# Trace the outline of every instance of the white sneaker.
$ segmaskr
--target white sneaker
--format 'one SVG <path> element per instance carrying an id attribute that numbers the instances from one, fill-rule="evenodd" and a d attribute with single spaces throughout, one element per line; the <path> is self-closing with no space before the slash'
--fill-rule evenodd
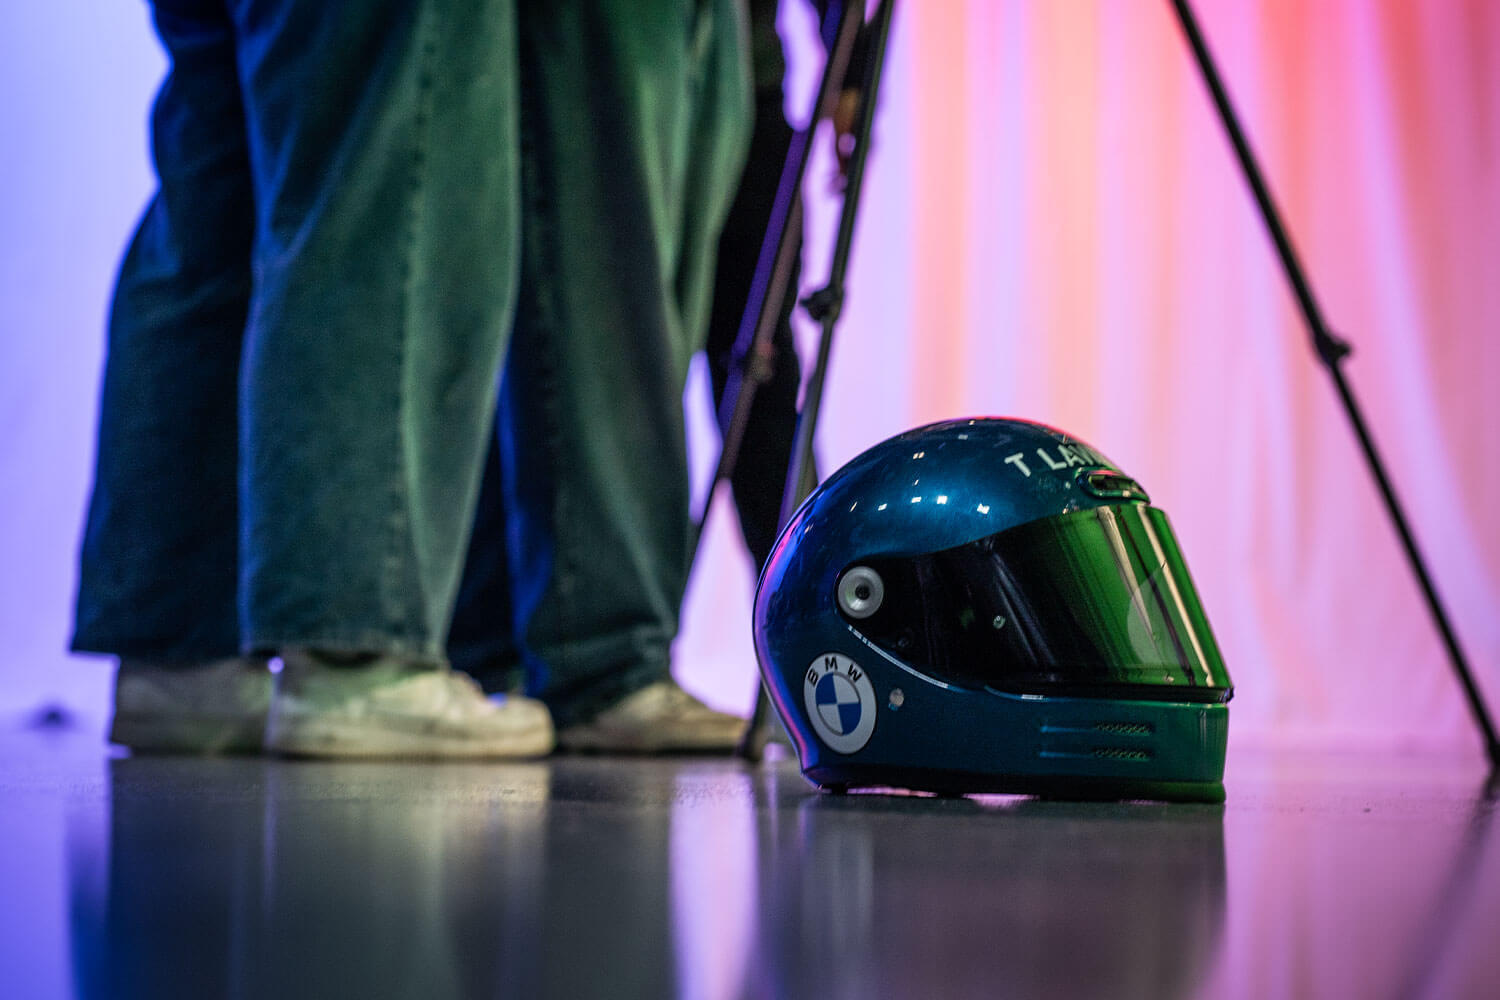
<path id="1" fill-rule="evenodd" d="M 554 730 L 548 710 L 540 702 L 520 696 L 489 700 L 471 677 L 457 671 L 430 668 L 398 657 L 379 656 L 357 666 L 340 665 L 312 650 L 283 651 L 266 729 L 266 749 L 286 755 L 320 757 L 500 758 L 544 756 L 554 748 Z"/>
<path id="2" fill-rule="evenodd" d="M 121 659 L 116 677 L 115 708 L 108 740 L 141 753 L 208 754 L 260 752 L 272 687 L 272 677 L 263 658 L 231 657 L 187 665 L 166 666 L 145 660 Z"/>
<path id="3" fill-rule="evenodd" d="M 728 753 L 735 749 L 745 726 L 745 721 L 736 716 L 714 710 L 668 679 L 640 689 L 586 722 L 566 727 L 558 733 L 558 744 L 567 750 L 598 752 L 643 753 Z"/>

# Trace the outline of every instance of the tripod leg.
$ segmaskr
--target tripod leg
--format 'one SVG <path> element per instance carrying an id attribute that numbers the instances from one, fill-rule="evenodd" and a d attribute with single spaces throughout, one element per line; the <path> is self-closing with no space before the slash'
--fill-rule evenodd
<path id="1" fill-rule="evenodd" d="M 787 474 L 779 523 L 783 527 L 816 484 L 812 480 L 812 447 L 835 329 L 841 310 L 847 269 L 870 140 L 895 0 L 881 0 L 870 26 L 872 33 L 869 59 L 866 66 L 853 152 L 849 160 L 839 229 L 827 285 L 803 303 L 822 327 L 817 360 L 804 394 L 804 404 L 798 416 L 796 436 Z M 754 712 L 737 751 L 746 759 L 759 761 L 769 737 L 770 713 L 764 683 L 758 687 Z"/>
<path id="2" fill-rule="evenodd" d="M 800 192 L 820 109 L 832 107 L 843 80 L 861 18 L 862 7 L 850 2 L 840 8 L 836 40 L 826 62 L 816 101 L 807 127 L 792 136 L 741 325 L 735 340 L 730 367 L 718 414 L 722 448 L 700 513 L 692 525 L 687 564 L 691 571 L 718 484 L 731 478 L 759 383 L 752 370 L 757 358 L 767 356 L 776 325 L 782 317 L 800 249 Z"/>
<path id="3" fill-rule="evenodd" d="M 753 711 L 736 749 L 737 756 L 751 762 L 758 762 L 763 759 L 765 747 L 771 739 L 771 728 L 769 699 L 763 684 L 758 689 Z"/>
<path id="4" fill-rule="evenodd" d="M 1500 739 L 1449 620 L 1361 412 L 1339 366 L 1351 348 L 1329 331 L 1257 164 L 1187 0 L 1172 0 L 1173 6 L 1220 119 L 1271 236 L 1318 353 L 1332 379 L 1423 594 L 1482 737 L 1492 770 L 1500 769 Z"/>

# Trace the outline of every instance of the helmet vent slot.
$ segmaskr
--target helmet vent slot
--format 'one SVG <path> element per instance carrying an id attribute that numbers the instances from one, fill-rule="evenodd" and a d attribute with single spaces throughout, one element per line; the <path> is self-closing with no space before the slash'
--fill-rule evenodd
<path id="1" fill-rule="evenodd" d="M 1150 497 L 1139 483 L 1127 476 L 1112 470 L 1104 470 L 1085 472 L 1080 469 L 1079 478 L 1084 490 L 1097 498 L 1109 500 L 1113 499 L 1132 500 L 1150 503 Z"/>
<path id="2" fill-rule="evenodd" d="M 1149 723 L 1127 722 L 1100 722 L 1093 725 L 1095 731 L 1119 735 L 1144 736 L 1154 735 L 1155 727 Z"/>
<path id="3" fill-rule="evenodd" d="M 1093 750 L 1093 757 L 1100 759 L 1138 761 L 1150 761 L 1153 756 L 1150 751 L 1138 749 L 1109 747 L 1098 747 Z"/>

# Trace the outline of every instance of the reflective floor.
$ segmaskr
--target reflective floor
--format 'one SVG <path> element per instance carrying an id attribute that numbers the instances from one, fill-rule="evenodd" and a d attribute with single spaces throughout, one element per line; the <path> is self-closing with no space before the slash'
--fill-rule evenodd
<path id="1" fill-rule="evenodd" d="M 996 997 L 1492 997 L 1500 995 L 1500 832 L 1478 760 L 1231 755 L 1225 807 L 817 795 L 784 759 L 753 768 L 729 760 L 562 758 L 526 765 L 349 764 L 111 757 L 94 731 L 7 725 L 0 736 L 0 994 L 17 997 Z"/>

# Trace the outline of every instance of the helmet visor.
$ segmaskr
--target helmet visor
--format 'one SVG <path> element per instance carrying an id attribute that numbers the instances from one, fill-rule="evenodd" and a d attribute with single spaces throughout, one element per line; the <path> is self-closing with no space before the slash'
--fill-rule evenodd
<path id="1" fill-rule="evenodd" d="M 950 684 L 1015 693 L 1211 702 L 1228 701 L 1233 689 L 1165 514 L 1145 504 L 1129 503 L 1073 512 L 1020 525 L 964 545 L 934 553 L 876 558 L 860 563 L 877 572 L 883 592 L 875 609 L 841 601 L 841 612 L 857 631 L 912 668 Z"/>

